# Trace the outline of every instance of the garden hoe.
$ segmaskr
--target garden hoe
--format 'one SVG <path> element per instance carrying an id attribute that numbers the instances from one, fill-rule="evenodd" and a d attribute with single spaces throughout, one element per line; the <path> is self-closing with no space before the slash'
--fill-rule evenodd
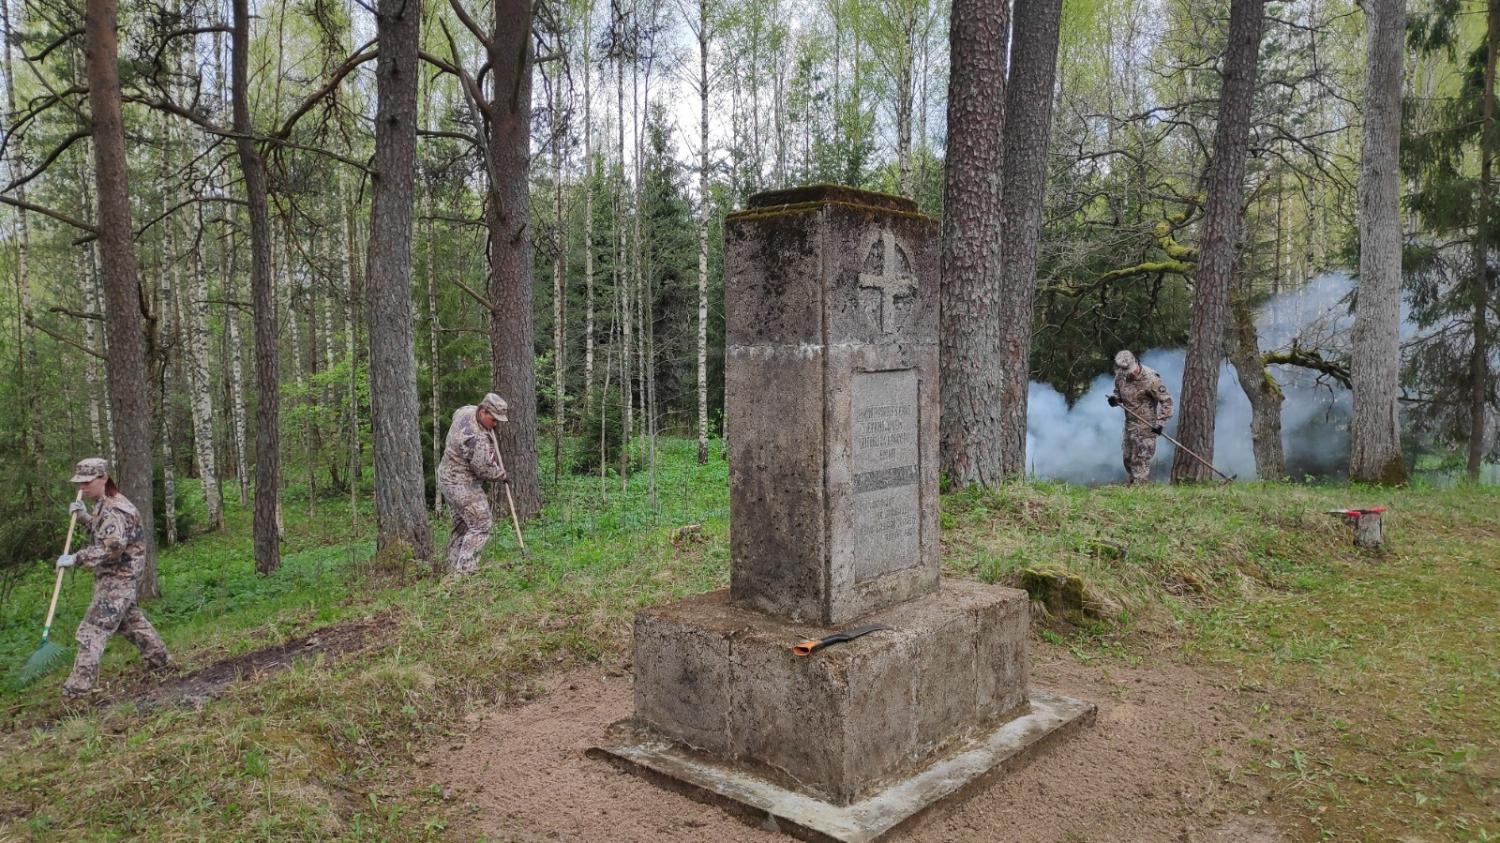
<path id="1" fill-rule="evenodd" d="M 512 522 L 519 547 L 523 557 L 529 557 L 529 553 L 525 545 L 515 506 L 510 483 L 507 476 L 504 484 Z M 502 457 L 493 429 L 487 431 L 493 447 L 497 462 L 502 472 L 506 472 Z"/>
<path id="2" fill-rule="evenodd" d="M 1204 465 L 1223 479 L 1224 484 L 1232 483 L 1236 476 L 1228 475 L 1214 467 L 1212 463 L 1185 446 L 1180 441 L 1164 433 L 1157 434 Z M 1122 403 L 1121 407 L 1129 415 L 1139 421 L 1147 424 L 1154 428 L 1157 427 L 1138 414 L 1132 411 Z"/>
<path id="3" fill-rule="evenodd" d="M 61 666 L 71 654 L 70 649 L 49 640 L 50 631 L 54 617 L 66 568 L 57 567 L 54 588 L 45 621 L 40 645 L 23 666 L 16 682 L 17 687 L 25 687 L 33 683 L 42 676 Z M 77 521 L 77 512 L 71 514 L 69 527 L 63 551 L 64 556 L 70 552 Z M 79 490 L 75 500 L 81 501 L 83 491 Z"/>

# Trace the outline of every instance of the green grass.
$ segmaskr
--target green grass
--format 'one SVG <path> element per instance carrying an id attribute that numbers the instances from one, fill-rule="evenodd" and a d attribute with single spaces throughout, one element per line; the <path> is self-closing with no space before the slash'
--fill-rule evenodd
<path id="1" fill-rule="evenodd" d="M 10 724 L 0 735 L 0 838 L 421 839 L 466 836 L 450 805 L 410 775 L 414 756 L 433 746 L 466 711 L 523 698 L 544 671 L 626 651 L 631 613 L 640 606 L 726 585 L 728 569 L 727 468 L 719 458 L 697 467 L 691 440 L 664 440 L 656 510 L 642 474 L 624 492 L 612 478 L 603 499 L 598 478 L 572 478 L 547 489 L 547 512 L 526 530 L 532 558 L 522 563 L 508 529 L 498 522 L 481 575 L 456 582 L 383 569 L 374 561 L 367 499 L 354 520 L 347 499 L 319 500 L 314 518 L 296 487 L 284 499 L 287 534 L 284 569 L 268 579 L 253 574 L 247 512 L 235 506 L 225 534 L 197 537 L 160 555 L 164 596 L 146 609 L 188 670 L 347 618 L 389 617 L 388 629 L 357 659 L 309 663 L 232 689 L 199 711 L 113 709 L 69 716 L 56 699 L 61 675 L 0 698 Z M 1269 484 L 1193 488 L 1085 489 L 1036 482 L 949 496 L 942 502 L 946 574 L 1013 585 L 1028 566 L 1073 572 L 1121 611 L 1078 627 L 1055 622 L 1038 627 L 1038 641 L 1066 645 L 1078 658 L 1139 660 L 1164 641 L 1268 700 L 1254 715 L 1292 738 L 1259 746 L 1261 770 L 1282 793 L 1273 808 L 1301 836 L 1380 840 L 1411 834 L 1466 840 L 1493 839 L 1500 723 L 1500 524 L 1496 489 L 1366 490 Z M 18 666 L 33 648 L 49 577 L 40 563 L 6 606 L 0 624 L 0 656 Z M 1347 531 L 1322 510 L 1355 503 L 1388 503 L 1390 550 L 1378 557 L 1349 548 Z M 114 641 L 102 675 L 114 683 L 131 682 L 140 663 L 127 643 Z M 69 636 L 87 599 L 87 579 L 76 576 L 57 627 Z M 702 541 L 671 543 L 673 527 L 702 523 Z"/>

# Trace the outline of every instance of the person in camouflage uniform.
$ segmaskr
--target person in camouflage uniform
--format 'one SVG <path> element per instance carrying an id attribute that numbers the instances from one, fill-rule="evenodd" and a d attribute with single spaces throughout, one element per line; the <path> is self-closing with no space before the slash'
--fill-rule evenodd
<path id="1" fill-rule="evenodd" d="M 1149 482 L 1150 466 L 1156 450 L 1157 438 L 1163 431 L 1163 425 L 1173 414 L 1173 401 L 1158 372 L 1141 365 L 1130 351 L 1122 350 L 1114 357 L 1115 392 L 1108 397 L 1109 406 L 1121 407 L 1126 411 L 1122 447 L 1124 464 L 1130 485 Z"/>
<path id="2" fill-rule="evenodd" d="M 92 600 L 76 634 L 79 649 L 70 675 L 63 685 L 64 695 L 71 698 L 85 696 L 94 686 L 108 639 L 117 631 L 140 650 L 144 662 L 153 669 L 165 668 L 171 661 L 163 641 L 138 606 L 137 587 L 146 563 L 146 540 L 142 520 L 135 506 L 123 496 L 108 474 L 104 459 L 92 458 L 80 461 L 71 480 L 82 491 L 83 497 L 100 502 L 92 514 L 82 501 L 74 501 L 69 509 L 92 534 L 91 545 L 75 553 L 59 556 L 57 567 L 80 566 L 94 573 Z"/>
<path id="3" fill-rule="evenodd" d="M 437 472 L 439 487 L 453 514 L 453 524 L 446 551 L 448 570 L 458 574 L 470 574 L 476 570 L 478 559 L 491 534 L 492 518 L 488 499 L 481 485 L 482 481 L 506 481 L 507 477 L 492 443 L 491 432 L 498 423 L 507 421 L 507 403 L 495 393 L 488 393 L 478 406 L 467 405 L 455 411 Z"/>

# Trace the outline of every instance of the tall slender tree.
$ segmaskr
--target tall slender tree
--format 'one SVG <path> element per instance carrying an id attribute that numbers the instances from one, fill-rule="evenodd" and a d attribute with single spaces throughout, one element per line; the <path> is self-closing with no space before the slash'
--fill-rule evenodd
<path id="1" fill-rule="evenodd" d="M 1408 477 L 1401 450 L 1398 404 L 1400 357 L 1401 252 L 1402 236 L 1399 203 L 1399 162 L 1406 0 L 1366 0 L 1364 6 L 1367 22 L 1366 78 L 1361 170 L 1359 187 L 1360 269 L 1350 370 L 1353 388 L 1353 418 L 1350 428 L 1350 479 L 1389 484 L 1403 483 Z"/>
<path id="2" fill-rule="evenodd" d="M 434 550 L 427 516 L 421 449 L 411 286 L 413 189 L 416 159 L 421 2 L 410 0 L 379 0 L 376 15 L 379 50 L 376 73 L 377 99 L 367 280 L 371 419 L 375 476 L 375 502 L 378 550 L 407 546 L 417 560 L 430 561 Z"/>
<path id="3" fill-rule="evenodd" d="M 130 213 L 127 163 L 118 62 L 117 3 L 113 0 L 88 0 L 85 13 L 86 58 L 98 207 L 97 222 L 104 304 L 108 383 L 115 451 L 114 475 L 123 492 L 139 509 L 146 532 L 148 571 L 138 585 L 142 598 L 160 595 L 154 564 L 153 467 L 154 422 L 147 381 L 146 335 Z"/>
<path id="4" fill-rule="evenodd" d="M 712 36 L 708 0 L 698 0 L 696 26 L 692 25 L 698 46 L 698 88 L 700 100 L 698 190 L 698 266 L 697 287 L 698 303 L 697 326 L 697 433 L 698 439 L 697 462 L 706 465 L 708 453 L 708 378 L 707 371 L 709 227 L 712 204 L 709 189 L 709 176 L 711 153 L 709 118 L 710 85 L 708 68 Z"/>
<path id="5" fill-rule="evenodd" d="M 1001 203 L 1008 21 L 1007 4 L 972 0 L 954 0 L 950 25 L 951 65 L 948 107 L 949 136 L 942 233 L 940 306 L 941 466 L 953 487 L 990 486 L 1002 480 L 999 446 L 1000 381 L 998 376 L 1000 284 L 1003 259 Z"/>
<path id="6" fill-rule="evenodd" d="M 272 266 L 272 235 L 265 164 L 253 127 L 249 99 L 249 54 L 251 50 L 249 0 L 233 0 L 230 90 L 236 149 L 245 186 L 250 223 L 251 257 L 251 281 L 257 397 L 253 534 L 256 570 L 266 576 L 280 568 L 280 498 L 279 403 L 278 318 Z"/>
<path id="7" fill-rule="evenodd" d="M 999 302 L 999 421 L 997 449 L 1001 477 L 1022 477 L 1025 472 L 1025 451 L 1037 256 L 1040 237 L 1060 26 L 1061 0 L 1015 0 L 1012 50 L 1006 92 L 1006 117 L 1004 127 L 1004 171 L 1003 272 Z"/>
<path id="8" fill-rule="evenodd" d="M 1186 448 L 1210 461 L 1213 456 L 1218 377 L 1223 355 L 1229 289 L 1238 246 L 1245 165 L 1263 25 L 1263 0 L 1232 0 L 1213 150 L 1204 179 L 1205 208 L 1199 236 L 1200 259 L 1195 276 L 1190 333 L 1183 378 L 1178 436 L 1184 446 L 1174 453 L 1171 475 L 1173 482 L 1205 481 L 1214 477 L 1206 465 L 1188 454 Z"/>

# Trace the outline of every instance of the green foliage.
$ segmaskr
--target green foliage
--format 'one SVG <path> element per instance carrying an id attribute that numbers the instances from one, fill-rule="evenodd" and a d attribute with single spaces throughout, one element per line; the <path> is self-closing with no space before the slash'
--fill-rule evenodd
<path id="1" fill-rule="evenodd" d="M 568 470 L 575 475 L 598 475 L 601 470 L 601 460 L 606 471 L 618 472 L 621 468 L 623 414 L 619 400 L 602 400 L 595 403 L 583 417 L 580 428 L 580 435 L 570 443 Z M 639 462 L 632 452 L 628 466 L 623 466 L 628 473 L 639 470 Z M 615 399 L 619 396 L 608 396 Z"/>
<path id="2" fill-rule="evenodd" d="M 1424 14 L 1415 15 L 1408 34 L 1409 45 L 1449 72 L 1434 96 L 1411 97 L 1404 103 L 1401 172 L 1410 186 L 1402 200 L 1422 224 L 1424 236 L 1407 240 L 1402 262 L 1413 322 L 1425 330 L 1406 353 L 1403 380 L 1407 387 L 1426 399 L 1409 405 L 1408 416 L 1424 436 L 1451 443 L 1471 436 L 1470 401 L 1479 400 L 1493 413 L 1500 405 L 1492 376 L 1476 396 L 1471 373 L 1477 322 L 1485 322 L 1491 335 L 1495 327 L 1494 301 L 1500 296 L 1500 280 L 1491 259 L 1500 231 L 1500 217 L 1494 184 L 1485 185 L 1483 168 L 1500 157 L 1500 132 L 1485 130 L 1485 108 L 1494 113 L 1497 103 L 1484 101 L 1487 54 L 1484 25 L 1462 25 L 1460 3 L 1442 0 Z M 1491 6 L 1477 21 L 1500 13 Z"/>

